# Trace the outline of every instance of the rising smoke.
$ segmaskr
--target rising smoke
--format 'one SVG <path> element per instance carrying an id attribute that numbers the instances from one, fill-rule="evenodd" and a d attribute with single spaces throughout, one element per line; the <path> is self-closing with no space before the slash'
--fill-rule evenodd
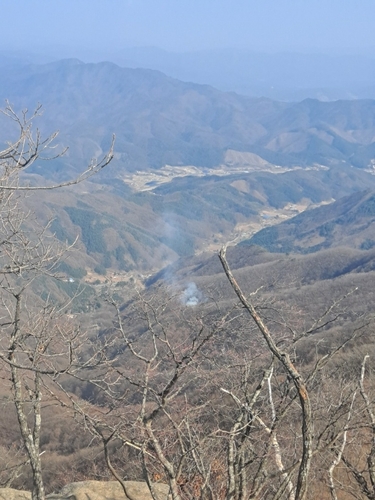
<path id="1" fill-rule="evenodd" d="M 181 301 L 184 305 L 189 306 L 195 306 L 199 304 L 203 299 L 203 295 L 201 291 L 199 290 L 194 282 L 190 282 L 187 286 L 183 292 L 181 296 Z"/>

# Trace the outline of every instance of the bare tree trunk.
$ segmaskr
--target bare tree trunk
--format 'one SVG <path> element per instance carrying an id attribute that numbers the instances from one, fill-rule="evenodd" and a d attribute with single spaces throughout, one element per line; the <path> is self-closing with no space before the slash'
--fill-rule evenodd
<path id="1" fill-rule="evenodd" d="M 34 390 L 30 389 L 31 403 L 33 407 L 34 425 L 33 430 L 29 427 L 25 410 L 25 402 L 22 387 L 22 380 L 18 369 L 15 365 L 11 364 L 11 378 L 14 395 L 14 401 L 22 438 L 28 454 L 33 474 L 33 483 L 32 500 L 45 500 L 45 496 L 42 472 L 39 442 L 40 444 L 41 416 L 41 406 L 40 375 L 38 372 L 34 372 Z M 14 359 L 14 353 L 19 342 L 20 330 L 21 300 L 21 293 L 15 296 L 16 301 L 14 314 L 13 329 L 11 336 L 8 359 L 12 362 Z"/>
<path id="2" fill-rule="evenodd" d="M 152 427 L 152 423 L 150 420 L 145 423 L 145 429 L 154 446 L 157 455 L 160 462 L 168 474 L 168 479 L 171 491 L 172 499 L 175 500 L 181 500 L 181 498 L 176 478 L 176 474 L 173 466 L 171 462 L 167 458 L 163 452 L 159 442 L 155 436 Z"/>
<path id="3" fill-rule="evenodd" d="M 348 426 L 350 422 L 352 415 L 353 408 L 356 395 L 356 390 L 353 394 L 352 401 L 347 417 L 347 423 L 344 430 L 342 442 L 340 447 L 336 453 L 336 456 L 328 470 L 329 480 L 329 486 L 332 500 L 338 500 L 333 474 L 335 469 L 340 462 L 342 458 L 345 448 L 347 442 L 347 438 Z"/>
<path id="4" fill-rule="evenodd" d="M 238 497 L 238 482 L 241 478 L 237 477 L 236 470 L 235 450 L 236 448 L 235 437 L 238 431 L 243 425 L 243 412 L 241 412 L 236 422 L 233 426 L 230 432 L 230 436 L 228 446 L 227 458 L 228 470 L 228 485 L 227 500 L 236 500 Z"/>
<path id="5" fill-rule="evenodd" d="M 32 500 L 45 500 L 45 495 L 40 454 L 39 441 L 41 422 L 40 405 L 39 378 L 39 374 L 35 374 L 35 382 L 38 386 L 36 395 L 37 401 L 34 402 L 34 428 L 32 431 L 28 424 L 24 406 L 24 402 L 21 379 L 19 375 L 18 369 L 13 366 L 11 368 L 14 397 L 16 410 L 22 438 L 26 448 L 33 474 L 33 483 Z"/>
<path id="6" fill-rule="evenodd" d="M 282 351 L 276 344 L 266 325 L 255 309 L 252 303 L 246 298 L 234 277 L 228 264 L 226 257 L 226 247 L 223 247 L 219 253 L 219 257 L 226 275 L 235 293 L 254 321 L 272 353 L 281 363 L 288 374 L 292 379 L 298 393 L 301 406 L 302 416 L 302 454 L 298 474 L 295 495 L 295 500 L 302 500 L 306 498 L 308 483 L 308 479 L 312 456 L 313 424 L 311 405 L 305 381 L 293 364 L 288 353 Z"/>

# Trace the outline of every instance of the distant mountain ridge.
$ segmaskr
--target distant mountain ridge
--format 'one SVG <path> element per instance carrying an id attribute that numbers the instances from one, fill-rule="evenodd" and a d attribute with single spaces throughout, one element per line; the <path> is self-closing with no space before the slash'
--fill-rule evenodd
<path id="1" fill-rule="evenodd" d="M 257 97 L 263 96 L 278 100 L 297 101 L 310 97 L 322 100 L 331 100 L 375 97 L 373 85 L 375 74 L 375 62 L 371 54 L 335 54 L 282 52 L 270 53 L 231 48 L 180 53 L 170 52 L 153 47 L 134 47 L 116 51 L 110 59 L 121 65 L 131 67 L 156 69 L 181 80 L 210 84 L 224 91 L 234 91 L 241 94 Z"/>
<path id="2" fill-rule="evenodd" d="M 306 98 L 314 98 L 325 100 L 375 98 L 374 80 L 375 76 L 375 63 L 372 50 L 365 53 L 332 53 L 280 52 L 272 53 L 230 48 L 184 52 L 173 52 L 154 47 L 123 47 L 110 50 L 84 50 L 76 47 L 74 52 L 76 57 L 88 62 L 111 61 L 123 67 L 152 69 L 160 71 L 179 80 L 211 85 L 223 91 L 231 91 L 254 97 L 266 97 L 277 100 L 300 101 Z M 0 51 L 0 67 L 9 66 L 14 64 L 41 63 L 71 57 L 72 50 L 45 49 L 37 54 L 21 51 Z"/>
<path id="3" fill-rule="evenodd" d="M 316 163 L 330 166 L 344 164 L 362 168 L 370 168 L 375 157 L 375 101 L 371 100 L 324 102 L 308 99 L 299 103 L 279 102 L 264 98 L 256 99 L 219 91 L 209 86 L 178 81 L 154 70 L 122 68 L 112 63 L 85 64 L 73 59 L 41 65 L 31 65 L 11 67 L 0 74 L 0 99 L 9 99 L 16 109 L 27 107 L 32 110 L 38 102 L 43 103 L 45 113 L 39 125 L 44 133 L 59 129 L 61 143 L 70 147 L 67 157 L 55 163 L 53 175 L 67 176 L 70 171 L 75 171 L 93 155 L 98 156 L 109 147 L 112 132 L 117 136 L 112 174 L 121 178 L 123 172 L 160 168 L 166 165 L 194 165 L 204 167 L 213 167 L 224 164 L 227 150 L 254 153 L 272 164 L 310 166 Z M 9 123 L 0 119 L 0 135 L 5 138 L 9 132 Z M 41 174 L 48 175 L 48 171 L 39 165 Z"/>

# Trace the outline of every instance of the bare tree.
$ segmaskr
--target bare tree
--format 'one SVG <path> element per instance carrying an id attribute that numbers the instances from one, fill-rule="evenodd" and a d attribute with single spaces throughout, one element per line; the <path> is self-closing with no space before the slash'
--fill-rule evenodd
<path id="1" fill-rule="evenodd" d="M 312 320 L 312 324 L 299 332 L 287 325 L 278 312 L 274 317 L 267 315 L 267 308 L 263 308 L 260 314 L 250 296 L 246 297 L 231 271 L 226 256 L 226 248 L 222 248 L 219 255 L 226 277 L 245 310 L 250 315 L 273 358 L 271 369 L 265 371 L 259 390 L 265 385 L 268 389 L 269 408 L 263 407 L 267 411 L 252 416 L 252 421 L 256 421 L 268 435 L 266 452 L 262 458 L 258 451 L 259 471 L 273 479 L 273 484 L 257 473 L 253 474 L 253 478 L 258 478 L 258 483 L 247 481 L 248 486 L 252 484 L 248 498 L 264 498 L 268 494 L 273 498 L 304 499 L 311 492 L 314 484 L 318 487 L 318 482 L 327 483 L 332 498 L 337 498 L 334 471 L 343 462 L 349 467 L 357 483 L 361 485 L 367 496 L 371 490 L 372 478 L 373 444 L 369 448 L 367 459 L 368 469 L 365 475 L 350 462 L 346 455 L 348 439 L 352 431 L 363 435 L 364 426 L 359 417 L 365 411 L 370 423 L 368 427 L 373 428 L 373 415 L 372 404 L 364 388 L 364 362 L 362 368 L 359 391 L 364 401 L 364 411 L 358 403 L 357 386 L 353 372 L 346 372 L 347 380 L 336 380 L 334 372 L 330 372 L 330 365 L 349 343 L 360 336 L 369 324 L 361 322 L 349 336 L 345 336 L 323 354 L 319 354 L 317 344 L 314 364 L 298 364 L 298 350 L 302 340 L 313 340 L 315 334 L 323 330 L 339 317 L 338 307 L 345 299 L 349 299 L 354 290 L 327 305 L 318 318 Z M 237 464 L 237 472 L 232 474 L 235 493 L 232 498 L 247 498 L 243 493 L 237 493 L 242 488 L 238 471 L 242 468 Z M 247 399 L 240 395 L 238 391 L 230 393 L 231 397 L 237 400 L 239 407 L 252 408 Z M 270 467 L 269 453 L 272 449 L 274 468 Z M 347 484 L 340 487 L 344 491 L 354 491 Z M 272 334 L 270 328 L 272 324 L 278 327 L 276 334 Z M 234 448 L 240 458 L 241 445 Z M 300 432 L 296 432 L 295 426 L 300 426 Z M 278 365 L 281 370 L 274 376 Z M 239 417 L 238 422 L 242 424 L 243 419 Z M 293 422 L 291 428 L 287 422 Z"/>
<path id="2" fill-rule="evenodd" d="M 367 498 L 371 500 L 375 499 L 375 469 L 374 465 L 375 447 L 375 419 L 374 396 L 369 393 L 369 389 L 366 389 L 366 366 L 370 356 L 366 354 L 363 358 L 358 379 L 358 386 L 353 395 L 353 403 L 348 414 L 348 423 L 345 430 L 340 447 L 330 469 L 330 481 L 332 496 L 333 499 L 337 500 L 337 490 L 348 491 L 355 498 Z M 335 468 L 339 466 L 340 464 L 344 466 L 348 476 L 352 481 L 345 481 L 341 478 L 335 478 L 333 474 Z M 354 406 L 354 397 L 357 396 L 356 404 Z M 370 389 L 372 384 L 368 384 Z M 358 400 L 362 401 L 362 405 Z"/>
<path id="3" fill-rule="evenodd" d="M 53 276 L 58 262 L 69 249 L 69 245 L 61 246 L 49 231 L 49 224 L 40 226 L 26 206 L 25 199 L 32 190 L 54 189 L 83 181 L 106 166 L 113 157 L 112 149 L 101 161 L 92 161 L 85 171 L 76 178 L 63 184 L 44 186 L 30 186 L 22 183 L 24 172 L 37 160 L 49 160 L 61 155 L 65 151 L 55 152 L 54 140 L 57 133 L 43 140 L 40 133 L 32 124 L 39 113 L 39 107 L 30 117 L 26 111 L 19 116 L 9 104 L 2 112 L 17 128 L 18 137 L 0 152 L 0 322 L 2 333 L 0 347 L 0 358 L 4 368 L 9 370 L 10 383 L 22 438 L 33 474 L 33 500 L 43 500 L 45 496 L 41 465 L 40 437 L 41 433 L 41 411 L 43 376 L 48 374 L 52 377 L 64 372 L 72 365 L 74 348 L 79 344 L 79 329 L 69 323 L 62 307 L 57 307 L 38 299 L 31 291 L 32 285 L 42 276 Z"/>
<path id="4" fill-rule="evenodd" d="M 312 448 L 313 426 L 312 412 L 310 399 L 305 379 L 294 365 L 288 352 L 283 350 L 278 347 L 267 326 L 259 315 L 251 302 L 246 298 L 234 277 L 229 267 L 226 257 L 226 249 L 224 246 L 219 255 L 225 273 L 233 289 L 241 302 L 253 319 L 266 342 L 270 351 L 280 362 L 291 379 L 297 391 L 301 407 L 302 426 L 301 430 L 302 434 L 302 452 L 296 485 L 295 500 L 302 500 L 306 497 L 308 480 L 312 456 Z"/>
<path id="5" fill-rule="evenodd" d="M 209 387 L 206 369 L 202 366 L 207 360 L 205 354 L 211 342 L 226 326 L 231 319 L 229 313 L 222 316 L 210 324 L 205 324 L 202 319 L 186 315 L 177 335 L 175 329 L 176 321 L 181 320 L 176 311 L 182 311 L 177 297 L 161 299 L 160 292 L 158 296 L 148 299 L 140 295 L 134 317 L 143 333 L 137 338 L 128 332 L 128 327 L 116 302 L 110 299 L 116 318 L 113 333 L 108 335 L 100 349 L 102 359 L 95 378 L 90 374 L 90 383 L 99 388 L 104 396 L 104 409 L 90 408 L 73 398 L 72 402 L 78 414 L 82 416 L 87 427 L 102 441 L 108 466 L 115 477 L 125 486 L 120 473 L 110 461 L 110 444 L 117 442 L 117 449 L 129 450 L 138 457 L 139 469 L 154 496 L 153 485 L 155 481 L 162 480 L 170 484 L 172 499 L 191 498 L 215 498 L 212 488 L 211 478 L 215 473 L 203 458 L 203 450 L 206 446 L 219 457 L 219 451 L 212 443 L 217 440 L 208 431 L 210 414 L 209 410 L 210 400 L 201 401 Z M 190 400 L 193 393 L 200 399 L 193 404 Z M 169 320 L 163 321 L 163 315 Z M 215 462 L 212 456 L 210 462 Z"/>
<path id="6" fill-rule="evenodd" d="M 299 331 L 276 311 L 274 302 L 268 309 L 263 301 L 259 313 L 253 302 L 254 296 L 246 297 L 231 272 L 224 249 L 220 255 L 227 278 L 241 302 L 222 312 L 217 302 L 206 302 L 199 308 L 182 306 L 178 296 L 171 295 L 160 287 L 154 295 L 146 291 L 124 312 L 110 296 L 109 301 L 114 313 L 113 329 L 102 333 L 94 351 L 101 358 L 95 370 L 86 374 L 76 371 L 75 376 L 99 391 L 93 399 L 100 407 L 85 403 L 72 395 L 66 394 L 85 426 L 102 444 L 107 464 L 114 477 L 126 487 L 124 481 L 130 474 L 146 480 L 152 493 L 154 481 L 167 482 L 173 499 L 217 499 L 230 500 L 265 499 L 303 499 L 310 495 L 335 498 L 338 482 L 337 470 L 345 458 L 348 439 L 354 425 L 359 429 L 359 422 L 355 420 L 358 398 L 353 380 L 336 380 L 329 367 L 348 344 L 362 332 L 363 325 L 321 355 L 318 343 L 311 343 L 315 350 L 313 361 L 307 364 L 299 354 L 301 343 L 331 324 L 337 313 L 337 299 L 327 306 L 320 315 Z M 257 329 L 251 327 L 245 313 L 250 314 Z M 269 325 L 277 325 L 277 334 L 272 334 Z"/>

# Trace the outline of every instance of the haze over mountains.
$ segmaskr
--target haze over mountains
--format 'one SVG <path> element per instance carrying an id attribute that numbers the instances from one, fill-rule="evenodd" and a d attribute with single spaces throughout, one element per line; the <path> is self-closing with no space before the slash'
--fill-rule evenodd
<path id="1" fill-rule="evenodd" d="M 219 49 L 180 53 L 175 53 L 151 47 L 135 47 L 121 50 L 113 54 L 111 59 L 121 65 L 135 68 L 140 67 L 156 69 L 181 80 L 209 84 L 221 89 L 251 96 L 264 96 L 279 100 L 296 101 L 309 97 L 324 100 L 362 98 L 375 97 L 373 84 L 375 69 L 375 61 L 370 54 L 340 54 L 304 53 L 280 51 L 275 53 L 270 53 L 236 49 Z"/>
<path id="2" fill-rule="evenodd" d="M 374 76 L 375 72 L 375 61 L 370 50 L 361 52 L 335 53 L 278 51 L 271 53 L 231 48 L 177 52 L 173 52 L 150 46 L 107 50 L 103 49 L 90 50 L 78 49 L 74 51 L 62 48 L 45 49 L 42 53 L 35 54 L 24 52 L 0 52 L 0 66 L 7 66 L 17 64 L 40 64 L 70 57 L 77 57 L 87 62 L 111 61 L 123 67 L 152 69 L 160 71 L 179 80 L 211 85 L 224 91 L 231 91 L 254 97 L 267 97 L 278 100 L 291 101 L 298 101 L 308 98 L 316 98 L 323 101 L 342 99 L 375 98 Z"/>
<path id="3" fill-rule="evenodd" d="M 375 178 L 372 174 L 375 160 L 375 100 L 359 100 L 326 102 L 310 99 L 295 103 L 280 102 L 265 98 L 252 98 L 220 91 L 210 86 L 179 81 L 154 70 L 122 68 L 112 63 L 86 64 L 74 58 L 40 65 L 8 60 L 2 61 L 3 69 L 0 75 L 0 98 L 9 99 L 17 111 L 27 106 L 31 111 L 39 101 L 43 104 L 44 113 L 37 123 L 44 135 L 57 129 L 61 131 L 59 141 L 62 147 L 70 145 L 66 156 L 50 162 L 37 162 L 32 171 L 43 178 L 70 179 L 94 156 L 99 156 L 109 148 L 112 134 L 116 133 L 115 156 L 112 164 L 90 184 L 57 196 L 44 195 L 45 208 L 37 210 L 54 218 L 53 228 L 58 238 L 72 240 L 79 234 L 79 268 L 153 271 L 181 256 L 186 256 L 210 245 L 215 249 L 230 238 L 244 239 L 265 224 L 278 222 L 277 216 L 290 216 L 297 212 L 280 213 L 289 204 L 298 204 L 300 211 L 311 203 L 320 204 L 375 185 Z M 2 117 L 0 124 L 1 138 L 10 138 L 9 122 Z M 30 182 L 41 182 L 41 177 L 32 177 Z"/>
<path id="4" fill-rule="evenodd" d="M 32 110 L 38 102 L 42 102 L 45 110 L 42 125 L 43 131 L 61 129 L 61 142 L 71 147 L 65 162 L 65 168 L 76 165 L 94 154 L 98 155 L 109 147 L 112 133 L 117 134 L 115 167 L 117 172 L 162 167 L 166 164 L 211 167 L 225 163 L 227 151 L 250 152 L 273 164 L 310 166 L 316 163 L 327 165 L 340 162 L 362 168 L 369 167 L 375 155 L 374 139 L 375 133 L 374 100 L 337 101 L 325 103 L 310 99 L 297 103 L 282 103 L 263 98 L 255 99 L 219 91 L 211 87 L 178 81 L 159 72 L 150 70 L 121 68 L 111 63 L 85 64 L 77 60 L 67 60 L 43 65 L 18 66 L 2 71 L 0 78 L 0 97 L 14 103 L 16 109 L 27 107 Z M 0 127 L 2 137 L 9 124 Z"/>

